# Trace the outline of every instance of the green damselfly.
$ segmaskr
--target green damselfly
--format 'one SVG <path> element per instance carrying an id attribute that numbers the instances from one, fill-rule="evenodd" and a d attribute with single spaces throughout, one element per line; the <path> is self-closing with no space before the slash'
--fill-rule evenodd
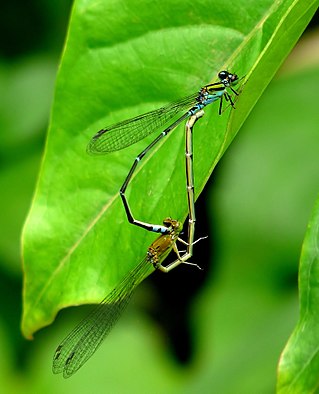
<path id="1" fill-rule="evenodd" d="M 141 140 L 159 129 L 170 121 L 174 121 L 167 127 L 136 157 L 130 170 L 123 184 L 120 189 L 120 193 L 128 220 L 131 223 L 150 231 L 161 232 L 163 226 L 158 226 L 138 220 L 134 218 L 128 203 L 125 193 L 138 164 L 153 147 L 180 124 L 184 120 L 194 115 L 213 102 L 220 100 L 219 110 L 219 114 L 222 114 L 223 98 L 234 108 L 234 103 L 232 98 L 228 91 L 229 88 L 236 96 L 239 93 L 232 87 L 237 84 L 239 80 L 237 75 L 227 71 L 222 71 L 218 73 L 219 82 L 214 83 L 203 86 L 199 91 L 163 107 L 115 124 L 105 128 L 96 133 L 90 141 L 87 147 L 87 152 L 91 154 L 98 155 L 110 153 L 127 147 Z"/>

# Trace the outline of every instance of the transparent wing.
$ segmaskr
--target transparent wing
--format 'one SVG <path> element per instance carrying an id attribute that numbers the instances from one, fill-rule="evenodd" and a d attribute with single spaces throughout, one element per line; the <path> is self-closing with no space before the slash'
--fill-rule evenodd
<path id="1" fill-rule="evenodd" d="M 135 269 L 129 272 L 115 289 L 83 320 L 70 333 L 61 343 L 57 348 L 54 355 L 52 369 L 55 374 L 63 372 L 63 375 L 66 379 L 76 372 L 94 353 L 109 333 L 118 320 L 131 298 L 134 289 L 144 278 L 148 274 L 154 269 L 147 256 L 146 256 Z"/>
<path id="2" fill-rule="evenodd" d="M 167 123 L 171 119 L 183 111 L 187 111 L 189 109 L 195 104 L 199 93 L 195 93 L 168 105 L 135 117 L 115 124 L 101 130 L 93 136 L 87 147 L 87 152 L 93 154 L 104 154 L 119 150 L 131 145 L 141 140 L 150 134 L 154 132 Z"/>

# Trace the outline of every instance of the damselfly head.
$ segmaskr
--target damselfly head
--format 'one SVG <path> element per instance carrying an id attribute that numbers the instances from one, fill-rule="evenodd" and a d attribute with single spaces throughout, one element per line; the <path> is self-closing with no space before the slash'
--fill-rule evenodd
<path id="1" fill-rule="evenodd" d="M 180 233 L 182 230 L 183 226 L 180 222 L 169 217 L 163 220 L 163 225 L 168 228 L 171 230 L 169 231 Z"/>
<path id="2" fill-rule="evenodd" d="M 218 76 L 222 84 L 223 82 L 224 86 L 230 86 L 237 83 L 238 79 L 238 76 L 229 72 L 224 70 L 218 73 Z"/>

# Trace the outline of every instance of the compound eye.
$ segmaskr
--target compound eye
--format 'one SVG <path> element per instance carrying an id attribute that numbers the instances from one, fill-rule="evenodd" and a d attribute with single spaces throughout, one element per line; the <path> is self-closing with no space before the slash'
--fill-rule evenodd
<path id="1" fill-rule="evenodd" d="M 166 217 L 163 221 L 163 225 L 168 228 L 169 227 L 170 227 L 172 223 L 172 219 L 169 217 L 167 219 Z"/>
<path id="2" fill-rule="evenodd" d="M 219 79 L 223 80 L 227 78 L 228 78 L 229 74 L 229 72 L 227 71 L 220 71 L 218 75 Z"/>

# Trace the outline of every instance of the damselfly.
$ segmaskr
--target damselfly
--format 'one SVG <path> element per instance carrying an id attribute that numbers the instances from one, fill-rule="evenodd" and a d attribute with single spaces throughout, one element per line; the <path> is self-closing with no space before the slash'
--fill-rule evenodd
<path id="1" fill-rule="evenodd" d="M 192 155 L 192 130 L 196 121 L 203 115 L 204 111 L 199 111 L 191 117 L 186 124 L 186 177 L 189 215 L 188 234 L 188 242 L 183 241 L 179 236 L 183 226 L 179 221 L 167 218 L 163 221 L 163 225 L 152 225 L 152 231 L 162 233 L 148 249 L 147 254 L 137 267 L 131 270 L 122 280 L 85 319 L 80 322 L 61 343 L 57 348 L 54 355 L 52 369 L 55 374 L 62 373 L 66 379 L 77 371 L 94 353 L 109 333 L 121 315 L 128 303 L 134 290 L 143 279 L 156 269 L 167 273 L 182 263 L 191 265 L 201 268 L 196 264 L 191 263 L 187 260 L 192 256 L 193 246 L 199 239 L 194 242 L 195 217 L 194 198 L 194 189 Z M 163 262 L 172 249 L 176 253 L 177 259 L 165 267 Z M 177 240 L 187 246 L 186 253 L 181 256 L 176 244 Z"/>
<path id="2" fill-rule="evenodd" d="M 178 264 L 184 263 L 194 265 L 181 257 L 176 244 L 177 240 L 187 245 L 187 243 L 178 237 L 182 229 L 182 224 L 178 221 L 167 217 L 163 222 L 163 232 L 149 247 L 146 255 L 140 263 L 123 278 L 110 294 L 106 296 L 100 304 L 83 320 L 79 323 L 61 343 L 57 348 L 54 355 L 52 369 L 55 374 L 62 373 L 65 378 L 69 377 L 77 371 L 94 353 L 109 333 L 121 315 L 128 303 L 132 295 L 133 291 L 143 279 L 156 269 L 166 272 L 175 266 L 173 263 L 167 267 L 161 265 L 172 249 L 176 252 Z"/>
<path id="3" fill-rule="evenodd" d="M 157 227 L 151 224 L 138 220 L 134 218 L 128 203 L 125 193 L 138 164 L 149 151 L 164 137 L 171 131 L 177 127 L 181 122 L 197 113 L 205 107 L 215 101 L 220 100 L 219 110 L 219 114 L 222 114 L 223 98 L 234 108 L 234 103 L 232 98 L 228 91 L 229 88 L 236 95 L 238 95 L 237 91 L 232 87 L 238 83 L 238 76 L 227 71 L 222 71 L 218 73 L 219 82 L 206 85 L 197 92 L 161 108 L 115 124 L 105 128 L 96 133 L 88 144 L 87 151 L 92 154 L 105 154 L 125 148 L 141 140 L 169 122 L 174 121 L 166 128 L 137 156 L 120 190 L 120 194 L 123 202 L 128 221 L 149 231 L 161 232 L 161 226 Z M 185 112 L 183 114 L 176 118 L 181 112 Z"/>

